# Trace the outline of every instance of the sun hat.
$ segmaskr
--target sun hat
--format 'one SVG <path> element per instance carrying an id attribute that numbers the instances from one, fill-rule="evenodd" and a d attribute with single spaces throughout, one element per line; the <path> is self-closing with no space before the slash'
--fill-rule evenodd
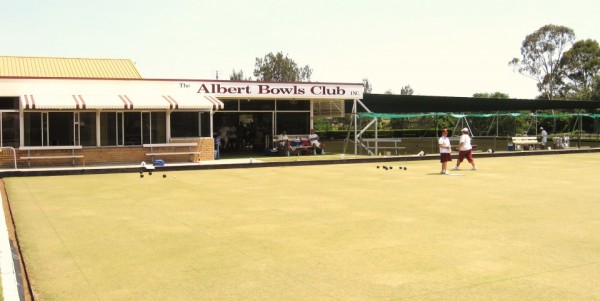
<path id="1" fill-rule="evenodd" d="M 469 131 L 469 129 L 467 128 L 463 128 L 461 131 L 465 133 L 468 133 Z"/>

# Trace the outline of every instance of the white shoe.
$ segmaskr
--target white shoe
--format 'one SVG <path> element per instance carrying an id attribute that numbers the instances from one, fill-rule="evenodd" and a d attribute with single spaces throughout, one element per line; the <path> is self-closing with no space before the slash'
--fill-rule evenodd
<path id="1" fill-rule="evenodd" d="M 460 167 L 456 166 L 451 169 L 453 170 L 459 170 L 459 168 Z"/>
<path id="2" fill-rule="evenodd" d="M 476 170 L 478 169 L 474 166 L 474 168 L 473 166 L 471 170 Z"/>
<path id="3" fill-rule="evenodd" d="M 441 172 L 443 173 L 441 174 L 448 175 L 449 174 L 447 170 L 445 170 Z"/>

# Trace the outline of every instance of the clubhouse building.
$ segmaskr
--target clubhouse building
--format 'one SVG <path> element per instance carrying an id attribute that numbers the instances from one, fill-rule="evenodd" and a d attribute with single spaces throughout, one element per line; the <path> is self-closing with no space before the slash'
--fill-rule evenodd
<path id="1" fill-rule="evenodd" d="M 0 157 L 0 168 L 19 168 L 68 165 L 132 164 L 159 158 L 167 162 L 195 162 L 205 160 L 214 160 L 215 138 L 219 137 L 237 150 L 260 151 L 270 146 L 274 136 L 285 130 L 290 135 L 306 135 L 313 126 L 315 108 L 323 105 L 343 107 L 343 100 L 361 99 L 363 95 L 362 83 L 330 83 L 300 82 L 294 83 L 175 79 L 143 79 L 130 60 L 23 57 L 0 57 L 0 146 L 2 150 Z"/>

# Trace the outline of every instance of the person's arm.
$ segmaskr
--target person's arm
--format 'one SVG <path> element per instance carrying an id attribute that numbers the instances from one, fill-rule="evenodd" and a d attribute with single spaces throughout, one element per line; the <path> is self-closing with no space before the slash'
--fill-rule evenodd
<path id="1" fill-rule="evenodd" d="M 439 147 L 442 148 L 448 149 L 451 147 L 446 145 L 446 141 L 442 139 L 439 143 Z"/>

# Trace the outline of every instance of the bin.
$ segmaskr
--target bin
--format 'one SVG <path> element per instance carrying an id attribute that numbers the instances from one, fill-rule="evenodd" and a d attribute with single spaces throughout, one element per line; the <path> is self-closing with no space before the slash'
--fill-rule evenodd
<path id="1" fill-rule="evenodd" d="M 514 151 L 514 145 L 512 144 L 508 144 L 508 151 Z"/>

